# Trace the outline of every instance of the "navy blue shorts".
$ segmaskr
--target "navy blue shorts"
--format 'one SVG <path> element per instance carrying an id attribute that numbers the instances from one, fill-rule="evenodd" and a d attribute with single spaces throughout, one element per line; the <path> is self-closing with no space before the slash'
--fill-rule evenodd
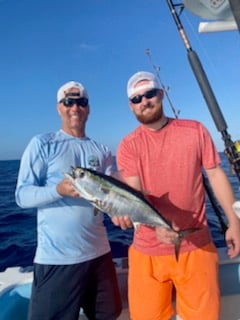
<path id="1" fill-rule="evenodd" d="M 121 312 L 122 306 L 115 269 L 111 252 L 93 260 L 73 265 L 48 265 L 34 264 L 34 278 L 30 303 L 28 320 L 78 320 L 80 308 L 83 308 L 85 314 L 89 320 L 115 320 Z"/>

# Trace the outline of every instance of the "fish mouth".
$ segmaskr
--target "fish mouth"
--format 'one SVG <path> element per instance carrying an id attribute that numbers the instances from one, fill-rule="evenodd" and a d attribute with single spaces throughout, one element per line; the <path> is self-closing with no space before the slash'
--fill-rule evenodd
<path id="1" fill-rule="evenodd" d="M 76 178 L 76 174 L 75 169 L 72 165 L 71 168 L 71 173 L 68 174 L 74 179 Z"/>
<path id="2" fill-rule="evenodd" d="M 84 175 L 84 171 L 82 169 L 73 167 L 72 165 L 71 167 L 71 172 L 68 174 L 74 179 L 75 179 L 79 177 L 82 177 Z"/>
<path id="3" fill-rule="evenodd" d="M 66 173 L 64 173 L 64 176 L 67 178 L 73 183 L 74 181 L 77 177 L 76 171 L 74 167 L 72 165 L 71 167 L 71 171 Z"/>

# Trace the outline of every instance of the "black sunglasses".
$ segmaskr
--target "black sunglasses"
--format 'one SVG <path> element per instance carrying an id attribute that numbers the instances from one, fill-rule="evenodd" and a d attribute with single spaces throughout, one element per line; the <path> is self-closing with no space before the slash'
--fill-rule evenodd
<path id="1" fill-rule="evenodd" d="M 82 106 L 80 107 L 87 107 L 88 105 L 88 99 L 84 97 L 78 98 L 73 98 L 67 97 L 63 99 L 59 102 L 62 103 L 63 103 L 64 106 L 68 108 L 72 107 L 75 103 L 78 107 Z"/>
<path id="2" fill-rule="evenodd" d="M 153 88 L 155 89 L 152 89 L 146 92 L 142 95 L 138 95 L 132 98 L 130 98 L 130 100 L 133 104 L 137 104 L 141 102 L 143 97 L 148 98 L 146 99 L 150 99 L 156 96 L 159 89 Z"/>

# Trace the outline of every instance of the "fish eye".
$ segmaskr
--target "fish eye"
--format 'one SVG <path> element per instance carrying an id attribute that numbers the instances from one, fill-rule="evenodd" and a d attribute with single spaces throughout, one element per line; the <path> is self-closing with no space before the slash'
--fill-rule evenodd
<path id="1" fill-rule="evenodd" d="M 84 171 L 80 171 L 79 173 L 79 177 L 82 178 L 83 178 L 85 174 Z"/>

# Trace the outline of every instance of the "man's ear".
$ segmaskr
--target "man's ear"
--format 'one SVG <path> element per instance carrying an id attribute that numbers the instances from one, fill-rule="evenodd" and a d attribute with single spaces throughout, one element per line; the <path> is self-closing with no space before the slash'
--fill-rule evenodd
<path id="1" fill-rule="evenodd" d="M 159 94 L 161 99 L 165 98 L 164 97 L 164 90 L 163 89 L 159 89 Z"/>
<path id="2" fill-rule="evenodd" d="M 133 108 L 129 102 L 129 106 L 132 112 L 133 112 Z"/>
<path id="3" fill-rule="evenodd" d="M 61 110 L 59 102 L 56 107 L 59 115 L 61 116 Z"/>

